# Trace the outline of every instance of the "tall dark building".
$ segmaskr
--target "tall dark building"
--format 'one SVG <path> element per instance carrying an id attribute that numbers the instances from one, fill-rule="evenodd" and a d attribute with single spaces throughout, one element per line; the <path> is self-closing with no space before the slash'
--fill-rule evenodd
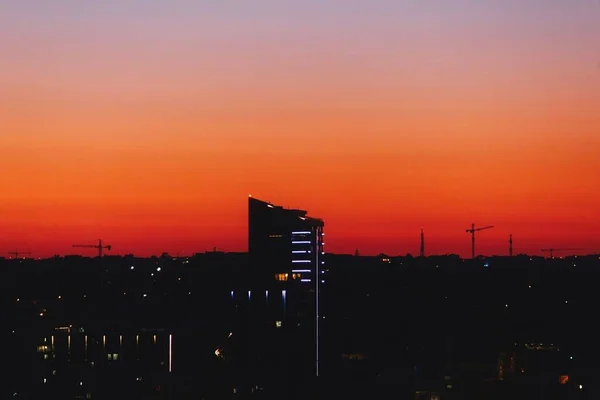
<path id="1" fill-rule="evenodd" d="M 264 285 L 271 286 L 273 281 L 292 283 L 299 283 L 309 289 L 319 290 L 319 283 L 324 279 L 323 275 L 324 253 L 323 232 L 324 224 L 322 220 L 307 216 L 307 210 L 286 209 L 254 198 L 249 197 L 249 236 L 249 254 L 252 273 L 256 279 L 254 283 L 260 286 Z"/>
<path id="2" fill-rule="evenodd" d="M 309 378 L 319 375 L 319 347 L 321 319 L 319 299 L 321 290 L 325 283 L 323 228 L 325 223 L 320 219 L 309 217 L 305 210 L 289 209 L 250 197 L 248 207 L 249 229 L 248 241 L 249 253 L 248 286 L 247 300 L 249 306 L 248 332 L 252 342 L 247 345 L 257 354 L 249 354 L 249 359 L 263 359 L 261 368 L 273 376 L 273 366 L 279 374 L 283 373 L 289 376 L 281 379 L 302 382 L 302 376 Z M 265 365 L 265 356 L 259 354 L 272 354 L 271 360 Z"/>

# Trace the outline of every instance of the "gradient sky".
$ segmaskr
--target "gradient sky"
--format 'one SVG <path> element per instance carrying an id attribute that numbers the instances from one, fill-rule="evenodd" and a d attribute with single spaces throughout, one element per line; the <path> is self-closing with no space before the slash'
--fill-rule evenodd
<path id="1" fill-rule="evenodd" d="M 515 252 L 539 253 L 541 247 L 580 247 L 592 252 L 600 250 L 600 0 L 436 0 L 372 1 L 190 0 L 151 1 L 9 0 L 0 2 L 0 251 L 28 250 L 36 256 L 79 253 L 72 243 L 92 243 L 100 237 L 114 246 L 114 254 L 189 254 L 217 247 L 227 251 L 246 251 L 247 194 L 285 206 L 300 207 L 325 220 L 328 252 L 418 254 L 420 226 L 425 226 L 428 253 L 470 254 L 469 224 L 497 226 L 479 235 L 479 253 L 507 254 L 509 233 L 514 234 Z"/>

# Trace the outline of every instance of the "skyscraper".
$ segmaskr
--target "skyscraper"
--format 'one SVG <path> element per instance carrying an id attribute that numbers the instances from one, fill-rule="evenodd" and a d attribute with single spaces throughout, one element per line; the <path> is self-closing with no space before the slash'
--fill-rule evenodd
<path id="1" fill-rule="evenodd" d="M 307 216 L 307 211 L 294 209 L 287 209 L 250 197 L 249 202 L 249 256 L 254 285 L 272 287 L 273 281 L 286 282 L 288 285 L 278 285 L 282 287 L 293 287 L 292 284 L 297 283 L 317 291 L 320 281 L 324 280 L 323 274 L 324 254 L 323 249 L 324 221 Z"/>
<path id="2" fill-rule="evenodd" d="M 320 298 L 320 292 L 325 281 L 324 256 L 324 221 L 308 216 L 306 210 L 288 209 L 250 197 L 248 205 L 249 231 L 248 239 L 249 255 L 249 280 L 253 290 L 259 292 L 266 291 L 267 302 L 271 302 L 269 315 L 279 315 L 274 325 L 286 333 L 286 337 L 294 339 L 295 356 L 287 358 L 298 366 L 302 363 L 298 355 L 310 360 L 314 374 L 319 376 Z M 282 302 L 273 308 L 277 298 Z M 314 357 L 306 356 L 313 353 Z"/>

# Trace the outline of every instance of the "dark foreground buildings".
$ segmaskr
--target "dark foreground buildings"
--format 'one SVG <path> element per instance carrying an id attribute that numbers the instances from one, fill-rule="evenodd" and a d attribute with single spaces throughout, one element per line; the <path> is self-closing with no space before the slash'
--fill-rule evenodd
<path id="1" fill-rule="evenodd" d="M 323 222 L 301 211 L 284 209 L 255 199 L 249 199 L 249 253 L 208 252 L 185 257 L 64 257 L 41 260 L 0 260 L 0 307 L 0 333 L 7 365 L 0 388 L 0 398 L 31 399 L 208 399 L 244 398 L 301 399 L 332 398 L 461 399 L 598 399 L 600 379 L 597 312 L 600 301 L 596 283 L 600 280 L 600 255 L 557 259 L 523 256 L 463 260 L 456 256 L 406 257 L 323 254 Z"/>

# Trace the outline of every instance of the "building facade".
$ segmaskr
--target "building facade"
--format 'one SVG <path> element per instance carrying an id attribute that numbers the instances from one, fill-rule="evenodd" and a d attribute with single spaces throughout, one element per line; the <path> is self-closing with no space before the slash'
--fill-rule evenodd
<path id="1" fill-rule="evenodd" d="M 325 280 L 324 265 L 324 222 L 320 219 L 309 217 L 305 210 L 288 209 L 250 197 L 248 210 L 249 224 L 248 244 L 250 265 L 255 286 L 290 288 L 295 283 L 304 286 L 304 291 L 313 288 L 318 291 L 321 283 Z M 286 283 L 277 285 L 275 282 Z"/>
<path id="2" fill-rule="evenodd" d="M 308 216 L 307 210 L 287 209 L 249 196 L 248 211 L 248 247 L 249 251 L 248 282 L 249 286 L 248 295 L 249 308 L 252 319 L 248 323 L 257 327 L 258 320 L 266 322 L 262 329 L 250 329 L 250 336 L 255 338 L 253 347 L 264 354 L 269 352 L 268 348 L 278 347 L 277 351 L 272 351 L 275 364 L 284 365 L 296 379 L 300 376 L 318 376 L 320 372 L 319 348 L 322 322 L 320 301 L 321 293 L 326 282 L 326 274 L 324 256 L 324 222 L 320 219 Z"/>

